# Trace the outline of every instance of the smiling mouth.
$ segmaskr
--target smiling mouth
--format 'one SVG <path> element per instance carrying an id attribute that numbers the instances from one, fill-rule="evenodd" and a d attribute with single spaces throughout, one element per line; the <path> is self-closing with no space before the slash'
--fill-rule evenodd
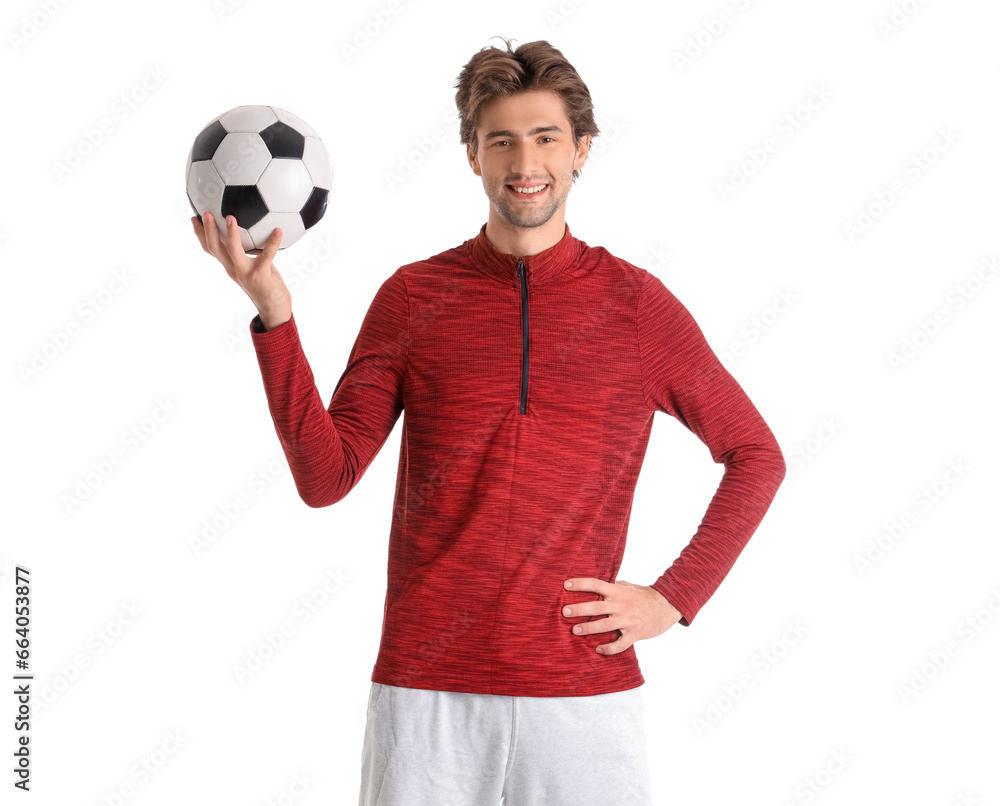
<path id="1" fill-rule="evenodd" d="M 527 199 L 537 198 L 546 192 L 549 186 L 547 183 L 541 183 L 537 185 L 523 186 L 505 185 L 509 193 L 517 197 Z M 521 189 L 517 189 L 519 186 Z"/>

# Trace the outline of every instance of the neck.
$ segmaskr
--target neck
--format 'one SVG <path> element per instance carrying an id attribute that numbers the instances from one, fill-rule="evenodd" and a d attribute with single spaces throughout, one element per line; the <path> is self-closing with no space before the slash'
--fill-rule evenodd
<path id="1" fill-rule="evenodd" d="M 565 233 L 565 208 L 561 207 L 545 224 L 537 227 L 516 227 L 500 215 L 491 206 L 489 218 L 486 225 L 485 234 L 489 241 L 498 251 L 522 257 L 538 254 L 553 246 L 561 240 Z"/>

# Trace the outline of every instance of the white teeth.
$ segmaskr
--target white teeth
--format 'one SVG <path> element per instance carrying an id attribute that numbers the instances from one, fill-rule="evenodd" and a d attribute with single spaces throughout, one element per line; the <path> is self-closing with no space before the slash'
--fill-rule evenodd
<path id="1" fill-rule="evenodd" d="M 537 192 L 545 188 L 547 185 L 543 184 L 532 188 L 520 188 L 516 187 L 512 188 L 517 192 L 524 193 L 530 193 Z"/>

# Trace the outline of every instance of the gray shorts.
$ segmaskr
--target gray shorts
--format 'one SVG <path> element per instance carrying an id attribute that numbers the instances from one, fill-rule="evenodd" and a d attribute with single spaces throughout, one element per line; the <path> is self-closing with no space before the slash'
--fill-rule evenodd
<path id="1" fill-rule="evenodd" d="M 372 682 L 362 756 L 360 806 L 604 806 L 653 806 L 640 688 L 591 696 L 523 697 L 441 691 L 399 687 Z"/>

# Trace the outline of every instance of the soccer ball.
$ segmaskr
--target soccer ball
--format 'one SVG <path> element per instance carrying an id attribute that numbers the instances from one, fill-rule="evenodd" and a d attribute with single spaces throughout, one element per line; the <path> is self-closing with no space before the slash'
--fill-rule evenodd
<path id="1" fill-rule="evenodd" d="M 233 215 L 236 219 L 243 248 L 247 253 L 258 254 L 275 227 L 284 231 L 279 249 L 289 246 L 300 238 L 323 217 L 332 185 L 332 169 L 328 152 L 316 132 L 298 117 L 275 106 L 243 105 L 230 110 L 208 123 L 195 139 L 187 158 L 186 191 L 190 204 L 199 218 L 208 210 L 214 215 L 222 239 L 226 238 L 226 215 Z"/>

